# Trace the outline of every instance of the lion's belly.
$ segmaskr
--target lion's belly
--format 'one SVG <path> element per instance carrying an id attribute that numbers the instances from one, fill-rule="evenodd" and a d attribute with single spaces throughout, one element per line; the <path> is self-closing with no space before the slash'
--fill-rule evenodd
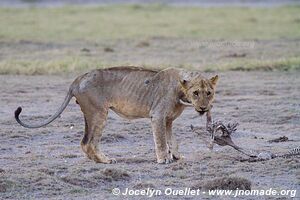
<path id="1" fill-rule="evenodd" d="M 126 101 L 119 101 L 117 105 L 116 103 L 115 105 L 110 107 L 110 109 L 114 111 L 115 113 L 124 118 L 131 119 L 144 118 L 148 118 L 149 116 L 149 107 L 145 105 L 139 105 L 139 103 L 134 103 Z"/>

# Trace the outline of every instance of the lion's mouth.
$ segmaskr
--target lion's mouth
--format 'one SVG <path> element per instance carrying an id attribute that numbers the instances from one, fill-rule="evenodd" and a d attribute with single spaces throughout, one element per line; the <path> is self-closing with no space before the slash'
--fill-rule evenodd
<path id="1" fill-rule="evenodd" d="M 201 116 L 205 114 L 208 110 L 203 110 L 205 111 L 201 110 L 201 111 L 196 110 L 200 115 Z"/>

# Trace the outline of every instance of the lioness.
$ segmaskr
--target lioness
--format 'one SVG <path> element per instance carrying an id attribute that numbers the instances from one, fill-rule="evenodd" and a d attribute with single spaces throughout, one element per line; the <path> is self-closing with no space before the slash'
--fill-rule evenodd
<path id="1" fill-rule="evenodd" d="M 35 124 L 27 124 L 18 119 L 22 109 L 20 106 L 15 112 L 15 119 L 21 125 L 28 128 L 38 128 L 47 125 L 57 118 L 64 110 L 73 96 L 74 96 L 84 115 L 85 123 L 85 133 L 81 142 L 81 147 L 88 157 L 96 162 L 103 163 L 114 163 L 115 159 L 109 158 L 102 153 L 98 146 L 106 121 L 109 108 L 122 117 L 131 119 L 140 118 L 150 118 L 152 126 L 155 144 L 155 149 L 158 163 L 170 163 L 175 159 L 179 159 L 178 146 L 175 138 L 172 134 L 172 123 L 183 111 L 185 107 L 192 106 L 202 115 L 207 111 L 207 123 L 211 123 L 211 118 L 210 111 L 212 107 L 218 75 L 208 79 L 195 72 L 189 72 L 173 68 L 169 68 L 161 71 L 147 69 L 136 67 L 116 67 L 104 69 L 94 70 L 79 77 L 71 84 L 69 91 L 64 101 L 58 111 L 43 123 Z"/>

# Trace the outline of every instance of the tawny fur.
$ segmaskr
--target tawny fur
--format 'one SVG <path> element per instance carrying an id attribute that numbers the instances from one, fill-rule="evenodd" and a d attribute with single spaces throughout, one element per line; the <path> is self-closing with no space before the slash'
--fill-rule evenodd
<path id="1" fill-rule="evenodd" d="M 35 125 L 28 125 L 19 120 L 20 108 L 15 111 L 16 120 L 22 125 L 29 128 L 37 128 L 51 123 L 65 108 L 74 95 L 84 115 L 85 123 L 85 133 L 81 143 L 82 149 L 88 157 L 96 162 L 107 163 L 111 163 L 116 160 L 109 158 L 102 153 L 98 145 L 99 144 L 106 121 L 109 108 L 119 115 L 128 119 L 145 118 L 150 118 L 153 132 L 156 154 L 158 163 L 168 163 L 180 158 L 178 151 L 178 145 L 172 131 L 172 123 L 183 111 L 186 106 L 179 102 L 183 101 L 193 106 L 200 114 L 207 113 L 207 117 L 208 125 L 211 121 L 211 116 L 210 112 L 215 92 L 215 88 L 218 77 L 216 76 L 210 79 L 206 79 L 197 72 L 189 72 L 172 68 L 158 71 L 135 67 L 117 67 L 105 69 L 95 70 L 78 77 L 71 85 L 70 89 L 65 101 L 58 111 L 44 123 Z"/>

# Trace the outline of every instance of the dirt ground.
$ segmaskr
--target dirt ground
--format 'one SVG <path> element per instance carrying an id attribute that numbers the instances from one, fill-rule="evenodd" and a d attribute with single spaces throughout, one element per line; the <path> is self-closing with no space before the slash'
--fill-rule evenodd
<path id="1" fill-rule="evenodd" d="M 190 68 L 207 71 L 216 70 L 226 70 L 231 68 L 246 69 L 245 64 L 250 63 L 257 62 L 258 67 L 265 69 L 272 68 L 271 64 L 265 64 L 264 61 L 273 61 L 286 59 L 296 57 L 300 54 L 300 39 L 262 40 L 200 40 L 189 38 L 169 38 L 158 37 L 154 38 L 129 40 L 125 39 L 115 41 L 109 40 L 94 42 L 88 42 L 80 41 L 68 43 L 52 42 L 45 43 L 24 40 L 13 42 L 0 42 L 0 61 L 8 63 L 7 72 L 9 73 L 13 72 L 18 74 L 23 72 L 27 74 L 39 74 L 47 72 L 61 73 L 64 69 L 67 71 L 81 70 L 85 67 L 94 69 L 95 65 L 100 67 L 108 65 L 110 66 L 127 65 L 143 66 L 159 68 L 170 67 Z M 83 60 L 87 62 L 87 66 L 82 63 L 83 67 L 75 61 L 78 60 Z M 33 61 L 42 61 L 32 67 L 29 63 Z M 19 65 L 17 61 L 24 62 L 28 61 L 28 64 Z M 58 61 L 69 58 L 68 62 L 64 63 Z M 45 69 L 46 65 L 50 69 Z"/>
<path id="2" fill-rule="evenodd" d="M 0 142 L 0 199 L 122 199 L 110 193 L 113 188 L 120 188 L 122 192 L 127 188 L 136 189 L 143 189 L 152 188 L 161 189 L 169 187 L 176 189 L 181 189 L 187 187 L 197 188 L 214 178 L 229 177 L 238 177 L 245 178 L 250 181 L 252 189 L 298 189 L 296 197 L 300 197 L 300 164 L 299 157 L 287 158 L 277 158 L 272 160 L 259 162 L 240 162 L 245 157 L 231 148 L 215 146 L 214 152 L 210 152 L 198 136 L 190 130 L 190 125 L 205 126 L 205 117 L 201 117 L 191 108 L 185 110 L 183 114 L 175 121 L 173 131 L 179 142 L 179 149 L 185 159 L 166 165 L 161 165 L 156 163 L 153 140 L 149 120 L 141 119 L 132 121 L 123 119 L 110 111 L 108 121 L 101 143 L 101 147 L 108 156 L 116 158 L 118 164 L 97 164 L 86 158 L 80 148 L 79 144 L 82 137 L 84 127 L 82 114 L 77 104 L 73 100 L 60 118 L 44 128 L 36 129 L 26 129 L 17 124 L 12 116 L 14 111 L 20 104 L 23 108 L 21 118 L 29 122 L 33 122 L 44 119 L 54 113 L 63 100 L 69 85 L 76 76 L 75 74 L 66 76 L 26 76 L 4 75 L 0 76 L 0 119 L 1 123 Z M 241 146 L 256 150 L 269 151 L 276 153 L 285 152 L 292 148 L 299 146 L 300 136 L 300 72 L 258 72 L 221 72 L 213 112 L 214 119 L 239 122 L 238 132 L 233 135 L 234 141 Z M 289 137 L 289 141 L 277 143 L 271 143 L 267 141 L 281 136 Z M 226 199 L 226 197 L 211 197 L 205 195 L 196 197 L 179 197 L 179 199 L 185 198 L 210 199 Z M 260 199 L 257 197 L 241 197 L 238 199 Z M 155 199 L 164 199 L 172 197 L 159 196 Z M 275 199 L 275 197 L 261 197 L 261 199 Z M 277 196 L 278 199 L 290 199 L 281 196 Z"/>

